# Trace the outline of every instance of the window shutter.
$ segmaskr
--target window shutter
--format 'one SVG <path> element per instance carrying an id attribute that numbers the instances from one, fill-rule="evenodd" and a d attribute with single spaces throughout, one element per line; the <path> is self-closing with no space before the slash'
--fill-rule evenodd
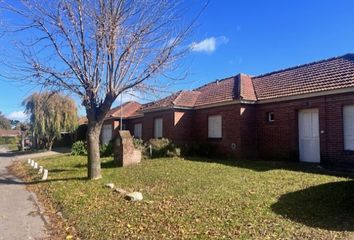
<path id="1" fill-rule="evenodd" d="M 344 139 L 344 149 L 347 150 L 354 150 L 354 105 L 347 105 L 349 106 L 344 106 L 343 111 Z"/>
<path id="2" fill-rule="evenodd" d="M 208 119 L 208 138 L 222 138 L 222 117 L 219 115 L 215 116 L 209 116 Z"/>
<path id="3" fill-rule="evenodd" d="M 157 138 L 162 138 L 163 136 L 163 122 L 162 118 L 158 118 L 154 120 L 154 137 Z"/>
<path id="4" fill-rule="evenodd" d="M 140 123 L 138 123 L 134 125 L 134 137 L 140 139 L 142 136 L 142 124 Z"/>

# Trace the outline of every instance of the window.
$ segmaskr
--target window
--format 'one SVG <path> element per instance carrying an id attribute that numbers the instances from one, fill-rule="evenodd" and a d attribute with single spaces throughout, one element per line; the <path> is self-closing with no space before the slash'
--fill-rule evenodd
<path id="1" fill-rule="evenodd" d="M 138 124 L 134 124 L 134 137 L 140 139 L 141 139 L 142 135 L 142 123 L 136 123 Z"/>
<path id="2" fill-rule="evenodd" d="M 102 131 L 102 144 L 105 145 L 109 144 L 109 143 L 112 138 L 112 125 L 110 124 L 105 124 L 104 126 L 103 124 Z"/>
<path id="3" fill-rule="evenodd" d="M 154 138 L 162 138 L 163 136 L 163 119 L 161 118 L 156 118 L 154 121 Z"/>
<path id="4" fill-rule="evenodd" d="M 274 122 L 274 112 L 268 112 L 267 115 L 267 121 L 270 122 Z"/>
<path id="5" fill-rule="evenodd" d="M 208 138 L 222 138 L 222 116 L 218 115 L 214 116 L 209 116 L 208 119 Z"/>
<path id="6" fill-rule="evenodd" d="M 344 142 L 344 150 L 350 150 L 354 151 L 354 105 L 347 105 L 349 106 L 344 106 L 343 110 L 343 114 Z"/>

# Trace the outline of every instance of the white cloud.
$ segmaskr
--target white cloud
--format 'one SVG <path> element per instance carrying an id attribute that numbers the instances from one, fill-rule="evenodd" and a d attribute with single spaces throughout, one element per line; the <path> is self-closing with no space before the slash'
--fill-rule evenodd
<path id="1" fill-rule="evenodd" d="M 229 39 L 228 38 L 224 36 L 219 36 L 221 37 L 213 37 L 207 38 L 199 42 L 194 42 L 189 45 L 191 51 L 211 53 L 215 51 L 217 47 L 223 44 L 227 44 L 229 41 Z"/>
<path id="2" fill-rule="evenodd" d="M 28 115 L 26 114 L 22 111 L 16 111 L 11 113 L 6 117 L 12 120 L 18 120 L 22 122 L 26 120 L 28 120 Z"/>

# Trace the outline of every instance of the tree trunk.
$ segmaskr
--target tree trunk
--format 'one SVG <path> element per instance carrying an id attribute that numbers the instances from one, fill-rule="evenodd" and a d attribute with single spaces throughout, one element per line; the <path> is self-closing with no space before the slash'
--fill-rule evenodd
<path id="1" fill-rule="evenodd" d="M 21 151 L 24 151 L 25 149 L 25 133 L 21 131 Z"/>
<path id="2" fill-rule="evenodd" d="M 91 179 L 99 179 L 102 177 L 101 174 L 101 166 L 100 157 L 99 144 L 99 140 L 101 128 L 103 121 L 100 123 L 95 122 L 93 123 L 89 120 L 87 132 L 88 157 L 88 178 Z"/>
<path id="3" fill-rule="evenodd" d="M 48 151 L 51 151 L 52 149 L 52 148 L 54 141 L 55 138 L 50 138 L 48 141 Z"/>

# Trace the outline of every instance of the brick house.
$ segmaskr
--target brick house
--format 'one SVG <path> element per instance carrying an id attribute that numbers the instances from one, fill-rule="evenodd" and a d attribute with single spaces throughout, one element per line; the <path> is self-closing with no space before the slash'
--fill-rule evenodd
<path id="1" fill-rule="evenodd" d="M 112 137 L 119 124 L 120 109 L 123 109 L 123 126 L 131 131 L 133 135 L 144 140 L 163 137 L 168 138 L 177 143 L 183 144 L 193 142 L 208 144 L 226 156 L 234 158 L 254 158 L 312 162 L 341 165 L 354 164 L 354 53 L 342 56 L 298 66 L 257 76 L 241 74 L 228 78 L 215 81 L 190 91 L 180 91 L 160 100 L 141 105 L 135 102 L 128 103 L 131 109 L 126 105 L 113 109 L 107 119 L 102 132 L 109 132 L 105 138 Z"/>
<path id="2" fill-rule="evenodd" d="M 115 108 L 112 108 L 108 113 L 103 124 L 101 132 L 101 142 L 104 144 L 108 144 L 111 139 L 115 136 L 120 129 L 120 123 L 122 120 L 122 130 L 126 130 L 127 128 L 127 122 L 134 118 L 139 116 L 139 113 L 137 111 L 141 109 L 141 104 L 138 103 L 134 101 L 129 101 Z"/>

